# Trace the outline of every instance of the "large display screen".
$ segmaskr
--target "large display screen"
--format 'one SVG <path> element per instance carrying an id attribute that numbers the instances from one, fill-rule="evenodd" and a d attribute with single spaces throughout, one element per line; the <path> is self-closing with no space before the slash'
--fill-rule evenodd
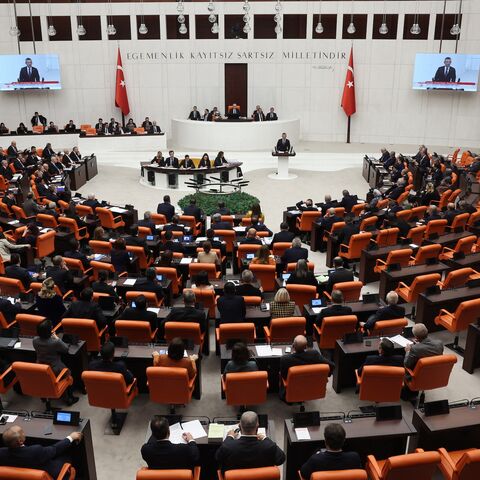
<path id="1" fill-rule="evenodd" d="M 52 54 L 27 55 L 0 55 L 0 91 L 15 91 L 29 89 L 42 89 L 57 90 L 61 89 L 59 61 L 58 55 Z"/>
<path id="2" fill-rule="evenodd" d="M 429 90 L 432 89 L 451 90 L 468 91 L 477 91 L 480 65 L 480 54 L 444 54 L 416 53 L 415 65 L 413 77 L 413 89 Z"/>

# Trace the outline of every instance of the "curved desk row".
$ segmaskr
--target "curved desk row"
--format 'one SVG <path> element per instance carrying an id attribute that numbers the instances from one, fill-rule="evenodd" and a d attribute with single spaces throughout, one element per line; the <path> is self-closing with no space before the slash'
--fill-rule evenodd
<path id="1" fill-rule="evenodd" d="M 161 167 L 153 165 L 149 162 L 141 162 L 141 176 L 140 183 L 147 186 L 162 189 L 193 190 L 185 183 L 195 180 L 209 181 L 216 182 L 219 177 L 223 182 L 227 182 L 242 175 L 240 170 L 239 176 L 239 168 L 243 162 L 230 162 L 221 167 L 192 169 L 179 169 L 167 167 Z"/>
<path id="2" fill-rule="evenodd" d="M 283 132 L 286 132 L 293 146 L 299 141 L 300 120 L 298 119 L 257 122 L 237 122 L 233 121 L 207 122 L 178 119 L 172 119 L 172 140 L 174 145 L 179 145 L 186 149 L 210 151 L 226 150 L 233 151 L 250 151 L 267 150 L 271 151 Z"/>

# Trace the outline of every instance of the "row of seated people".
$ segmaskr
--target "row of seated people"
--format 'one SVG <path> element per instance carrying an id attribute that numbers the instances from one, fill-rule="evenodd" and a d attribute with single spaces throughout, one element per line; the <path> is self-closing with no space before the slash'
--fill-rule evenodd
<path id="1" fill-rule="evenodd" d="M 186 154 L 183 159 L 179 160 L 175 155 L 175 151 L 171 150 L 168 153 L 168 157 L 164 157 L 161 151 L 158 151 L 155 157 L 149 163 L 160 167 L 165 167 L 189 169 L 196 169 L 205 168 L 220 167 L 228 163 L 223 151 L 219 151 L 214 160 L 210 160 L 209 154 L 204 153 L 201 158 L 191 158 L 190 155 Z"/>
<path id="2" fill-rule="evenodd" d="M 37 147 L 33 146 L 28 149 L 18 149 L 16 141 L 12 141 L 6 149 L 0 148 L 0 160 L 8 160 L 8 166 L 15 172 L 22 172 L 26 170 L 30 167 L 34 167 L 43 161 L 49 161 L 55 156 L 59 158 L 62 165 L 67 168 L 78 162 L 83 158 L 77 146 L 73 147 L 71 153 L 69 149 L 64 149 L 63 152 L 58 151 L 56 152 L 51 143 L 47 142 L 44 148 Z M 1 174 L 5 176 L 6 172 L 2 170 Z"/>
<path id="3" fill-rule="evenodd" d="M 213 107 L 211 111 L 207 108 L 205 108 L 203 114 L 198 110 L 197 106 L 193 106 L 187 119 L 197 121 L 214 121 L 222 117 L 218 107 Z M 278 116 L 275 111 L 274 107 L 270 107 L 269 111 L 266 115 L 258 104 L 250 117 L 255 121 L 274 121 L 278 120 Z M 241 113 L 241 107 L 235 103 L 228 107 L 227 112 L 227 117 L 236 118 L 240 117 Z"/>
<path id="4" fill-rule="evenodd" d="M 126 124 L 122 126 L 121 124 L 112 117 L 109 122 L 104 121 L 100 117 L 94 127 L 90 124 L 84 124 L 80 125 L 80 130 L 88 135 L 116 135 L 131 134 L 135 135 L 142 134 L 158 134 L 162 133 L 160 126 L 158 126 L 155 120 L 151 121 L 149 117 L 145 117 L 145 119 L 138 128 L 137 125 L 132 118 L 129 118 Z"/>

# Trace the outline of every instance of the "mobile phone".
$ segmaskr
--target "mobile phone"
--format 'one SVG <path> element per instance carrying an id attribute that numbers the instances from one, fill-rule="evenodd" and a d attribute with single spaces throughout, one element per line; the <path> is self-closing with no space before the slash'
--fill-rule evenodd
<path id="1" fill-rule="evenodd" d="M 2 415 L 2 417 L 0 417 L 0 425 L 5 425 L 7 422 L 7 417 Z"/>

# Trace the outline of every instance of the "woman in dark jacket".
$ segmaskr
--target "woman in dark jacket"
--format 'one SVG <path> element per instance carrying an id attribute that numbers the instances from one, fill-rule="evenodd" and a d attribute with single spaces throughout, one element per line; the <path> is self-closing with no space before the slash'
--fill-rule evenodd
<path id="1" fill-rule="evenodd" d="M 37 295 L 35 301 L 35 306 L 40 315 L 50 319 L 55 327 L 61 320 L 62 316 L 66 310 L 61 296 L 56 293 L 54 280 L 49 277 L 43 281 L 41 289 Z"/>
<path id="2" fill-rule="evenodd" d="M 308 269 L 308 265 L 307 260 L 301 259 L 297 261 L 295 270 L 290 276 L 286 282 L 287 285 L 297 284 L 304 285 L 310 285 L 315 286 L 318 290 L 318 283 L 313 273 Z"/>
<path id="3" fill-rule="evenodd" d="M 126 244 L 124 238 L 119 238 L 114 241 L 112 245 L 111 256 L 111 263 L 114 267 L 116 273 L 128 272 L 130 268 L 131 263 L 130 258 L 126 249 Z"/>

